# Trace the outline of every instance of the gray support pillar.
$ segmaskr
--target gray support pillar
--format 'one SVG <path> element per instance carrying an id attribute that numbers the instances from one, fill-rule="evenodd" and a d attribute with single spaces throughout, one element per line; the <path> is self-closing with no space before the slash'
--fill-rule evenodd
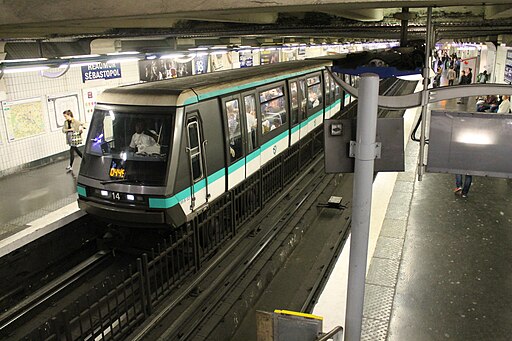
<path id="1" fill-rule="evenodd" d="M 418 166 L 418 180 L 421 181 L 422 177 L 425 172 L 425 166 L 424 157 L 426 136 L 427 114 L 427 108 L 429 101 L 427 87 L 428 89 L 430 66 L 430 58 L 431 50 L 433 42 L 432 29 L 432 9 L 430 6 L 427 11 L 426 44 L 425 51 L 425 66 L 423 72 L 423 85 L 422 98 L 421 127 L 420 144 Z"/>
<path id="2" fill-rule="evenodd" d="M 379 77 L 375 74 L 368 73 L 361 75 L 359 86 L 359 94 L 357 116 L 357 129 L 355 146 L 352 142 L 355 154 L 355 164 L 353 194 L 350 250 L 349 263 L 348 286 L 345 328 L 346 332 L 346 341 L 359 341 L 361 336 L 362 319 L 368 246 L 373 179 L 374 175 L 374 162 L 376 154 L 376 136 L 379 83 Z"/>
<path id="3" fill-rule="evenodd" d="M 409 14 L 409 8 L 407 7 L 403 7 L 405 8 L 402 8 L 403 19 L 401 21 L 400 41 L 400 46 L 405 47 L 407 43 L 408 39 L 408 23 L 407 14 Z"/>

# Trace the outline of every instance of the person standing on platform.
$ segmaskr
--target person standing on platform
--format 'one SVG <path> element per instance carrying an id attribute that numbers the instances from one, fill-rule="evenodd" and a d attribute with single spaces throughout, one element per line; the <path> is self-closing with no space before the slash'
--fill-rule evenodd
<path id="1" fill-rule="evenodd" d="M 502 101 L 499 106 L 497 112 L 498 113 L 506 114 L 510 113 L 511 106 L 510 99 L 509 101 L 510 97 L 511 96 L 505 95 L 502 96 Z"/>
<path id="2" fill-rule="evenodd" d="M 460 57 L 455 56 L 455 63 L 454 61 L 455 67 L 454 67 L 456 74 L 456 78 L 459 78 L 460 73 L 461 59 Z"/>
<path id="3" fill-rule="evenodd" d="M 456 73 L 453 67 L 450 67 L 450 68 L 447 73 L 448 85 L 450 86 L 454 85 L 454 82 L 456 78 Z"/>
<path id="4" fill-rule="evenodd" d="M 74 152 L 82 159 L 82 154 L 78 148 L 82 141 L 81 135 L 84 128 L 83 123 L 75 119 L 71 110 L 67 110 L 63 112 L 65 120 L 62 128 L 62 132 L 66 134 L 66 142 L 70 147 L 70 161 L 69 165 L 66 169 L 67 173 L 68 172 L 72 171 L 72 167 L 74 160 Z"/>
<path id="5" fill-rule="evenodd" d="M 467 198 L 470 187 L 472 183 L 472 175 L 465 175 L 464 184 L 462 182 L 462 174 L 457 174 L 455 179 L 456 183 L 456 188 L 454 189 L 454 193 L 458 195 L 460 195 L 464 198 Z"/>
<path id="6" fill-rule="evenodd" d="M 468 77 L 470 76 L 466 76 L 464 69 L 462 72 L 461 70 L 461 75 L 459 83 L 459 85 L 466 85 L 471 83 L 471 78 Z M 457 100 L 458 105 L 459 104 L 464 104 L 465 102 L 465 97 L 462 97 Z"/>
<path id="7" fill-rule="evenodd" d="M 484 84 L 488 81 L 489 77 L 486 70 L 485 69 L 482 73 L 478 74 L 477 78 L 477 82 L 480 83 Z"/>
<path id="8" fill-rule="evenodd" d="M 466 75 L 467 81 L 466 79 L 467 83 L 465 84 L 471 84 L 473 80 L 472 77 L 473 77 L 472 70 L 470 67 L 469 70 L 467 74 Z"/>

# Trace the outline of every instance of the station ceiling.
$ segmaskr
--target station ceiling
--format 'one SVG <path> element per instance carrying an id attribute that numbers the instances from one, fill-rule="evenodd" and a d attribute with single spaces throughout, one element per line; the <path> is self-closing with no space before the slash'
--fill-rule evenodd
<path id="1" fill-rule="evenodd" d="M 7 52 L 7 59 L 39 57 L 56 57 L 64 55 L 136 50 L 140 52 L 153 52 L 184 49 L 199 46 L 223 45 L 230 46 L 266 46 L 290 43 L 335 43 L 396 39 L 400 37 L 401 18 L 408 17 L 408 40 L 425 39 L 425 33 L 427 6 L 433 6 L 433 21 L 436 41 L 442 40 L 468 42 L 512 42 L 512 3 L 508 0 L 496 0 L 483 4 L 479 1 L 466 0 L 463 7 L 458 0 L 423 0 L 401 1 L 371 0 L 254 0 L 250 1 L 228 0 L 209 1 L 199 0 L 176 1 L 154 0 L 130 0 L 116 1 L 94 0 L 83 1 L 71 0 L 54 0 L 50 2 L 37 0 L 18 0 L 14 1 L 0 1 L 0 53 Z"/>

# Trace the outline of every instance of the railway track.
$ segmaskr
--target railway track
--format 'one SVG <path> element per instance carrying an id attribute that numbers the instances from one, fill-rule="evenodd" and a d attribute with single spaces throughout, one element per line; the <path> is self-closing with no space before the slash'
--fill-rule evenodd
<path id="1" fill-rule="evenodd" d="M 234 257 L 229 256 L 229 247 L 223 254 L 225 264 L 214 263 L 182 292 L 164 303 L 165 308 L 161 310 L 130 338 L 134 340 L 181 340 L 228 339 L 238 323 L 224 323 L 227 319 L 236 320 L 238 315 L 241 319 L 247 311 L 241 312 L 234 302 L 243 301 L 247 306 L 255 300 L 243 300 L 242 290 L 251 290 L 250 282 L 258 281 L 254 278 L 266 276 L 264 272 L 249 270 L 259 262 L 262 268 L 275 257 L 283 256 L 282 243 L 291 235 L 294 228 L 308 210 L 315 205 L 317 199 L 333 179 L 333 176 L 324 176 L 323 167 L 319 167 L 310 178 L 304 176 L 291 187 L 297 189 L 300 182 L 304 186 L 294 198 L 286 203 L 290 206 L 280 209 L 283 213 L 270 223 L 265 221 L 270 217 L 255 220 L 252 224 L 264 226 L 259 232 L 261 239 L 253 239 L 249 247 L 243 240 L 248 234 L 242 235 L 235 242 L 238 247 Z M 331 251 L 327 257 L 327 266 L 321 266 L 319 271 L 314 272 L 314 280 L 307 281 L 309 286 L 305 298 L 296 309 L 305 312 L 311 311 L 326 282 L 345 241 L 349 230 L 350 219 L 347 214 L 340 231 L 332 236 L 337 241 L 330 247 Z M 401 83 L 386 94 L 394 94 L 408 90 L 403 87 L 413 88 L 411 84 Z M 379 114 L 383 117 L 402 115 L 396 111 L 381 110 Z M 349 192 L 347 185 L 352 183 L 351 176 L 341 180 L 345 193 Z M 323 158 L 319 157 L 311 167 L 318 167 Z M 249 339 L 245 334 L 242 338 L 239 334 L 236 339 Z M 257 297 L 262 291 L 252 289 Z M 253 231 L 255 225 L 250 225 L 247 231 Z M 314 182 L 314 189 L 307 189 Z M 192 298 L 189 294 L 193 292 L 197 293 Z M 309 201 L 307 208 L 302 207 Z M 275 254 L 280 249 L 280 255 Z M 222 323 L 225 327 L 218 327 Z"/>
<path id="2" fill-rule="evenodd" d="M 271 192 L 271 196 L 262 208 L 252 208 L 249 213 L 239 211 L 252 205 L 252 196 L 234 192 L 213 206 L 211 216 L 204 215 L 201 222 L 188 225 L 172 231 L 170 236 L 152 247 L 146 245 L 147 252 L 124 271 L 114 274 L 109 270 L 106 280 L 95 279 L 92 290 L 81 289 L 81 298 L 72 299 L 58 306 L 62 313 L 46 312 L 44 316 L 53 316 L 34 330 L 16 334 L 18 338 L 39 339 L 62 339 L 71 340 L 96 338 L 113 340 L 124 339 L 135 330 L 131 337 L 136 340 L 155 339 L 191 340 L 200 337 L 198 333 L 218 333 L 219 321 L 229 313 L 228 301 L 233 301 L 235 297 L 244 297 L 242 305 L 249 305 L 261 294 L 259 286 L 268 283 L 307 232 L 307 225 L 316 217 L 315 205 L 332 182 L 344 183 L 348 180 L 323 173 L 322 157 L 318 154 L 294 179 L 281 179 L 282 190 Z M 32 313 L 56 298 L 49 290 L 35 294 L 16 310 L 11 310 L 2 321 L 5 330 L 12 329 L 16 320 L 29 319 Z M 319 294 L 330 271 L 331 264 L 315 272 L 316 278 L 307 282 L 306 297 L 296 309 L 307 311 Z M 333 256 L 341 250 L 349 227 L 349 218 L 345 217 L 345 223 L 332 237 L 334 244 L 325 255 L 334 265 Z M 71 283 L 78 283 L 85 276 L 77 274 L 68 274 Z M 241 290 L 252 290 L 254 296 L 246 299 Z M 233 330 L 240 325 L 239 321 L 231 324 Z M 163 324 L 168 325 L 164 330 L 158 328 Z M 284 168 L 281 173 L 284 178 L 287 172 Z M 39 305 L 28 301 L 41 301 Z M 243 319 L 242 314 L 233 320 Z M 66 291 L 56 288 L 57 293 Z M 267 267 L 263 272 L 257 270 Z"/>
<path id="3" fill-rule="evenodd" d="M 89 276 L 93 271 L 97 271 L 98 267 L 111 260 L 111 254 L 104 251 L 99 251 L 94 255 L 76 266 L 71 270 L 62 275 L 35 292 L 28 296 L 16 305 L 0 315 L 0 335 L 7 335 L 15 329 L 20 327 L 33 317 L 36 312 L 43 310 L 44 306 L 49 304 L 53 301 L 60 299 L 65 293 L 70 291 L 79 283 Z"/>
<path id="4" fill-rule="evenodd" d="M 133 340 L 155 339 L 170 340 L 187 340 L 204 319 L 208 317 L 216 306 L 215 302 L 221 302 L 223 296 L 233 290 L 239 282 L 239 278 L 248 272 L 269 248 L 275 248 L 273 241 L 283 239 L 290 231 L 290 221 L 298 218 L 296 214 L 313 195 L 323 188 L 318 186 L 325 177 L 333 177 L 324 174 L 321 162 L 324 158 L 318 157 L 308 169 L 284 192 L 262 212 L 261 217 L 254 219 L 236 239 L 230 242 L 219 257 L 210 264 L 191 282 L 178 294 L 172 296 L 169 301 L 163 303 L 164 308 L 147 321 L 144 326 L 136 335 L 132 336 Z M 156 328 L 164 321 L 172 321 L 169 327 L 160 334 Z M 276 209 L 283 213 L 278 215 L 271 214 Z M 191 292 L 197 292 L 197 297 L 190 296 Z M 187 307 L 184 311 L 180 307 Z"/>

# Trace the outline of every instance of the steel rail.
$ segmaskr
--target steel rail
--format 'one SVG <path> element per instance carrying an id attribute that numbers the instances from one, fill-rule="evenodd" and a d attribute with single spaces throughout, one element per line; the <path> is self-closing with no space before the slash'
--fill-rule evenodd
<path id="1" fill-rule="evenodd" d="M 9 327 L 15 325 L 16 322 L 26 318 L 34 311 L 72 285 L 80 281 L 85 276 L 101 264 L 109 259 L 110 254 L 105 251 L 100 251 L 98 252 L 58 278 L 54 280 L 32 294 L 0 316 L 0 333 Z"/>

